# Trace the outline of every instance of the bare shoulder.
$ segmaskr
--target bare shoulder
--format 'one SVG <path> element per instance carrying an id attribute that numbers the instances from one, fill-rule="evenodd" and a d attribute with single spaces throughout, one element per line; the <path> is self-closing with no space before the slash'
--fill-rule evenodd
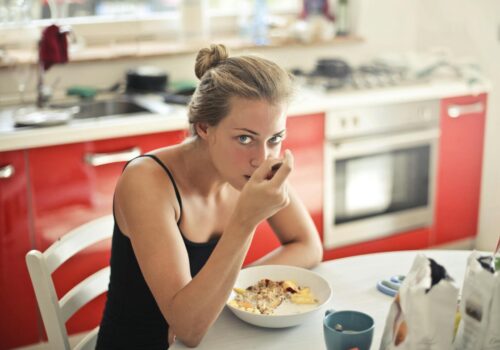
<path id="1" fill-rule="evenodd" d="M 126 196 L 133 195 L 146 195 L 149 193 L 158 193 L 159 188 L 167 191 L 159 191 L 162 192 L 170 192 L 169 189 L 173 190 L 173 186 L 167 174 L 160 164 L 151 158 L 147 157 L 141 157 L 130 162 L 124 170 L 117 183 L 117 194 Z"/>
<path id="2" fill-rule="evenodd" d="M 143 218 L 145 220 L 151 216 L 164 215 L 169 215 L 169 213 L 177 220 L 180 213 L 180 209 L 176 198 L 173 184 L 162 166 L 149 157 L 140 157 L 130 162 L 124 170 L 118 181 L 115 191 L 115 199 L 114 206 L 116 218 L 123 232 L 128 235 L 126 232 L 131 220 Z"/>

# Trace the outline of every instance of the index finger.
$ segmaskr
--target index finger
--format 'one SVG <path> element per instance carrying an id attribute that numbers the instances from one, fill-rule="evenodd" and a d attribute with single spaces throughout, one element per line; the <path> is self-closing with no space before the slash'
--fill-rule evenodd
<path id="1" fill-rule="evenodd" d="M 293 155 L 292 155 L 291 151 L 287 149 L 285 152 L 284 156 L 284 160 L 279 168 L 274 175 L 269 181 L 273 184 L 279 186 L 283 184 L 293 169 L 294 161 Z"/>

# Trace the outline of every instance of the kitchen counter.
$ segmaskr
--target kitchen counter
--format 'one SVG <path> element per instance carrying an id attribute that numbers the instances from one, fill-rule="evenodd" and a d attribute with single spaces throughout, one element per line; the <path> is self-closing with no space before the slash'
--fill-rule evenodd
<path id="1" fill-rule="evenodd" d="M 104 139 L 184 129 L 188 127 L 186 107 L 180 106 L 165 106 L 156 113 L 135 114 L 131 116 L 95 118 L 80 120 L 73 120 L 67 124 L 63 125 L 39 128 L 29 127 L 15 128 L 12 116 L 12 109 L 0 110 L 0 151 L 5 151 Z M 477 94 L 489 91 L 490 87 L 487 82 L 471 86 L 462 81 L 456 80 L 434 81 L 423 84 L 364 90 L 326 92 L 322 90 L 306 87 L 299 88 L 295 98 L 289 108 L 289 115 L 294 116 L 362 106 L 386 104 L 421 100 L 438 99 L 446 97 Z"/>

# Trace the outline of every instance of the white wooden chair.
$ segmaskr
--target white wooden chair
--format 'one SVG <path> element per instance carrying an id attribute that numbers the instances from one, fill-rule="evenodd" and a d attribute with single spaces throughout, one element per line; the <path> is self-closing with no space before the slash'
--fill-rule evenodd
<path id="1" fill-rule="evenodd" d="M 54 349 L 71 349 L 65 323 L 74 313 L 91 300 L 107 291 L 110 271 L 108 266 L 96 272 L 85 279 L 70 290 L 59 301 L 56 293 L 52 277 L 52 273 L 69 258 L 93 244 L 111 237 L 113 228 L 113 217 L 109 215 L 88 222 L 72 230 L 55 242 L 43 253 L 37 250 L 32 250 L 26 254 L 26 261 L 38 304 L 49 341 L 49 348 Z M 95 349 L 98 327 L 96 327 L 83 338 L 74 348 L 79 350 L 90 349 Z"/>

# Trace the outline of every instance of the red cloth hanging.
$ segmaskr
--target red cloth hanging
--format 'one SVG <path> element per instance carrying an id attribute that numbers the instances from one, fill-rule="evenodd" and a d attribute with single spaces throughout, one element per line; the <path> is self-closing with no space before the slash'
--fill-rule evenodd
<path id="1" fill-rule="evenodd" d="M 44 70 L 48 70 L 52 65 L 60 63 L 66 63 L 68 60 L 67 32 L 61 32 L 60 28 L 56 25 L 52 25 L 44 29 L 39 44 L 39 61 L 43 64 Z"/>
<path id="2" fill-rule="evenodd" d="M 303 0 L 303 6 L 302 11 L 299 17 L 302 19 L 306 19 L 309 15 L 314 14 L 321 14 L 330 21 L 334 21 L 335 17 L 330 13 L 329 5 L 329 1 L 325 0 Z M 311 11 L 320 11 L 317 13 L 311 13 Z"/>

